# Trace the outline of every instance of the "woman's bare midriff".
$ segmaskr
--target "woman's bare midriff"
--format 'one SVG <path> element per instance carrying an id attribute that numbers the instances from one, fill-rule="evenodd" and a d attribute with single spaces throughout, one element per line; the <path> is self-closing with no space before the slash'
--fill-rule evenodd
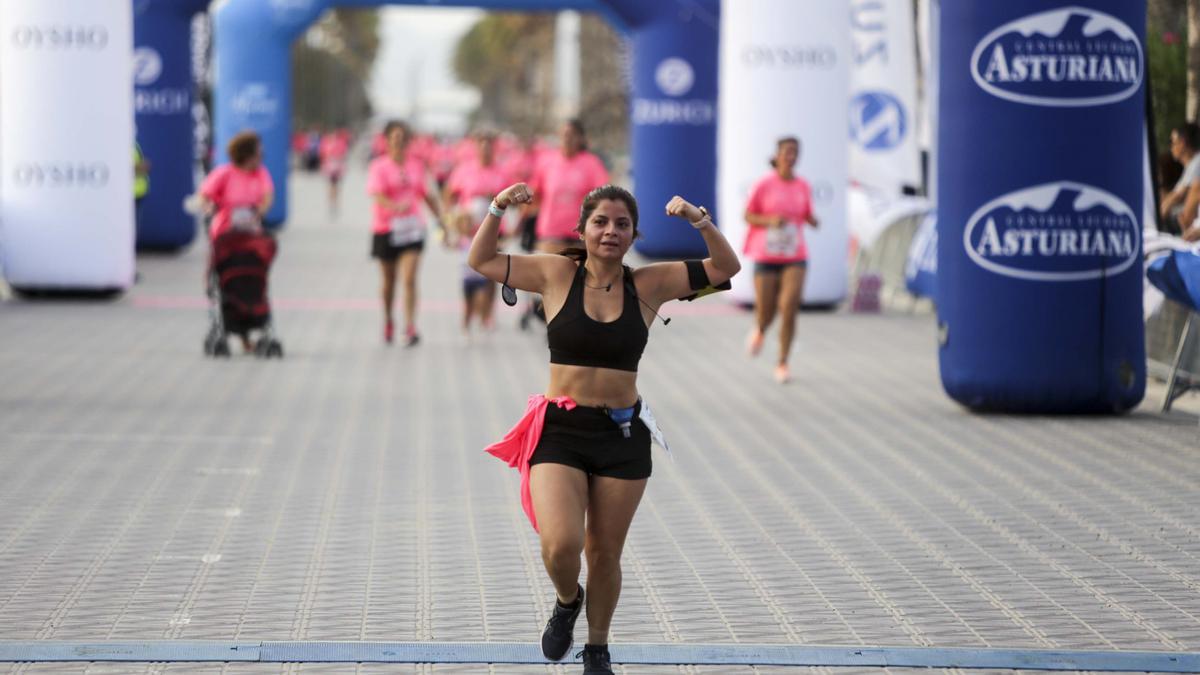
<path id="1" fill-rule="evenodd" d="M 637 402 L 638 394 L 636 385 L 637 373 L 633 372 L 604 368 L 550 364 L 550 379 L 546 395 L 548 399 L 568 395 L 579 405 L 591 407 L 607 406 L 613 408 L 631 407 Z"/>

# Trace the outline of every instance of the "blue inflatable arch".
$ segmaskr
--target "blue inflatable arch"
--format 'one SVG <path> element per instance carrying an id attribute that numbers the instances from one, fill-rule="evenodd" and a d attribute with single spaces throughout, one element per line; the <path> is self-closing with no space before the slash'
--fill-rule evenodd
<path id="1" fill-rule="evenodd" d="M 136 239 L 139 249 L 178 249 L 191 242 L 196 232 L 195 218 L 182 210 L 183 199 L 194 190 L 193 85 L 190 31 L 192 17 L 208 8 L 209 0 L 134 0 L 134 105 L 137 140 L 144 154 L 151 161 L 150 189 L 139 210 Z"/>
<path id="2" fill-rule="evenodd" d="M 718 34 L 719 0 L 454 0 L 434 2 L 394 0 L 225 0 L 214 4 L 214 38 L 216 73 L 214 100 L 215 139 L 219 162 L 228 139 L 241 130 L 253 129 L 263 137 L 266 166 L 274 178 L 279 193 L 267 220 L 280 226 L 287 220 L 287 161 L 291 131 L 290 44 L 332 6 L 374 6 L 395 4 L 478 7 L 491 10 L 552 11 L 570 9 L 600 13 L 630 37 L 632 45 L 631 146 L 635 193 L 643 207 L 639 251 L 653 257 L 689 256 L 704 252 L 702 240 L 690 229 L 667 223 L 661 208 L 674 193 L 710 206 L 715 203 Z"/>

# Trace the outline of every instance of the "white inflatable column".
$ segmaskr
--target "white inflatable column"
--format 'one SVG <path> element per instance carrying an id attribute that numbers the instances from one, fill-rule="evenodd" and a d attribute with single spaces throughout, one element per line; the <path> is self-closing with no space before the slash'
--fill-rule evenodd
<path id="1" fill-rule="evenodd" d="M 805 228 L 810 257 L 804 296 L 805 303 L 830 304 L 843 300 L 847 292 L 847 267 L 846 190 L 849 146 L 848 115 L 850 48 L 849 0 L 726 0 L 721 11 L 718 136 L 718 219 L 723 231 L 740 254 L 746 228 L 743 216 L 752 183 L 770 170 L 768 163 L 779 137 L 796 135 L 801 141 L 801 157 L 795 171 L 811 184 L 820 229 Z M 753 300 L 753 272 L 749 269 L 734 278 L 734 301 L 747 302 Z"/>
<path id="2" fill-rule="evenodd" d="M 130 287 L 134 273 L 134 228 L 132 182 L 133 125 L 132 38 L 132 7 L 129 0 L 40 0 L 0 3 L 0 265 L 9 284 L 18 289 L 118 290 Z"/>

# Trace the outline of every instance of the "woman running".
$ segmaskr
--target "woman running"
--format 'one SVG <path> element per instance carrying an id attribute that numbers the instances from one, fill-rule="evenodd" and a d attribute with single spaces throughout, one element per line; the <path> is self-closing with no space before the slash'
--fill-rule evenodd
<path id="1" fill-rule="evenodd" d="M 782 385 L 790 380 L 788 361 L 795 330 L 795 321 L 803 290 L 807 261 L 807 251 L 803 230 L 804 223 L 817 228 L 819 224 L 812 210 L 811 188 L 805 180 L 794 173 L 800 150 L 799 139 L 787 136 L 778 140 L 775 155 L 770 161 L 772 171 L 760 179 L 752 188 L 744 218 L 749 227 L 743 250 L 755 264 L 755 326 L 746 340 L 749 355 L 757 355 L 761 349 L 765 333 L 778 313 L 781 318 L 780 346 L 778 362 L 774 372 L 775 379 Z"/>
<path id="2" fill-rule="evenodd" d="M 327 178 L 329 185 L 329 211 L 331 215 L 336 215 L 338 211 L 339 189 L 341 179 L 344 171 L 350 143 L 349 131 L 344 129 L 333 129 L 322 138 L 319 149 L 321 171 Z"/>
<path id="3" fill-rule="evenodd" d="M 492 132 L 481 132 L 476 135 L 477 158 L 458 165 L 450 175 L 443 191 L 443 213 L 449 213 L 449 230 L 465 257 L 476 229 L 486 215 L 489 202 L 508 185 L 508 173 L 496 160 L 495 152 L 496 138 Z M 463 292 L 464 296 L 463 333 L 469 337 L 471 318 L 476 315 L 483 329 L 493 328 L 493 315 L 496 284 L 469 267 L 463 259 Z"/>
<path id="4" fill-rule="evenodd" d="M 622 576 L 620 561 L 626 535 L 651 473 L 650 441 L 656 430 L 637 389 L 637 371 L 652 321 L 663 303 L 728 280 L 741 269 L 735 253 L 705 211 L 676 196 L 666 205 L 667 214 L 688 220 L 704 239 L 711 257 L 701 261 L 655 263 L 632 270 L 622 260 L 638 233 L 638 207 L 630 192 L 608 184 L 593 190 L 584 197 L 574 233 L 583 246 L 569 255 L 509 255 L 496 252 L 499 223 L 507 206 L 526 204 L 534 197 L 525 183 L 517 183 L 498 194 L 476 234 L 469 253 L 470 265 L 489 279 L 544 296 L 549 322 L 550 378 L 546 394 L 532 397 L 524 418 L 506 437 L 487 450 L 522 470 L 522 504 L 540 538 L 543 562 L 558 595 L 540 642 L 546 658 L 556 661 L 566 656 L 572 644 L 574 624 L 587 599 L 588 640 L 582 653 L 585 675 L 612 674 L 607 644 L 611 619 L 617 605 Z M 581 553 L 587 556 L 589 573 L 585 587 L 579 584 Z"/>
<path id="5" fill-rule="evenodd" d="M 393 305 L 397 272 L 400 276 L 404 292 L 405 345 L 410 347 L 417 344 L 419 337 L 416 327 L 417 291 L 417 275 L 427 227 L 421 208 L 422 200 L 440 221 L 440 212 L 435 200 L 427 191 L 425 170 L 421 161 L 407 155 L 407 146 L 411 135 L 408 126 L 402 122 L 394 121 L 387 124 L 388 154 L 373 161 L 368 168 L 367 192 L 373 198 L 372 255 L 380 261 L 382 277 L 382 296 L 384 315 L 384 341 L 390 344 L 394 338 Z"/>

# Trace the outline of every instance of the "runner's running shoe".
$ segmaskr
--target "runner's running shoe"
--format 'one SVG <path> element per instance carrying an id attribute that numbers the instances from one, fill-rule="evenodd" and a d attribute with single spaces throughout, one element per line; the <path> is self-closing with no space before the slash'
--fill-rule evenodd
<path id="1" fill-rule="evenodd" d="M 579 585 L 577 597 L 573 604 L 565 607 L 556 601 L 550 617 L 542 634 L 541 645 L 544 656 L 550 661 L 559 661 L 567 655 L 573 643 L 573 630 L 577 619 L 584 605 L 584 588 Z"/>

